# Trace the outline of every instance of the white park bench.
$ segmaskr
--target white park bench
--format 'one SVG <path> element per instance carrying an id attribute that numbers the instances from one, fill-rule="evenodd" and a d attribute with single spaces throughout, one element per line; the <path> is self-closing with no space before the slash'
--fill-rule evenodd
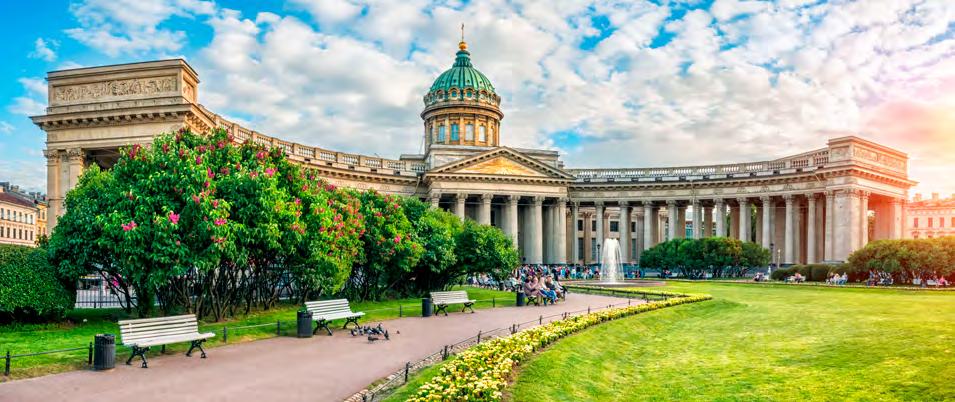
<path id="1" fill-rule="evenodd" d="M 214 337 L 215 333 L 199 333 L 196 315 L 181 315 L 165 317 L 127 320 L 119 321 L 122 344 L 132 349 L 132 354 L 126 362 L 128 366 L 136 356 L 140 356 L 142 360 L 142 368 L 148 368 L 145 354 L 150 347 L 169 344 L 187 342 L 191 342 L 191 345 L 185 356 L 191 356 L 192 351 L 197 347 L 201 352 L 201 358 L 206 358 L 206 354 L 201 344 L 207 339 Z"/>
<path id="2" fill-rule="evenodd" d="M 431 296 L 432 304 L 436 307 L 435 314 L 436 315 L 443 311 L 446 316 L 448 315 L 446 308 L 450 305 L 455 304 L 464 304 L 463 312 L 469 309 L 474 313 L 473 305 L 475 300 L 469 299 L 466 291 L 441 291 L 439 292 L 430 292 Z"/>
<path id="3" fill-rule="evenodd" d="M 336 299 L 334 300 L 310 301 L 305 303 L 306 311 L 312 314 L 312 317 L 316 324 L 313 334 L 317 332 L 319 329 L 323 328 L 327 331 L 329 336 L 332 335 L 331 331 L 328 326 L 329 322 L 339 319 L 346 319 L 343 328 L 344 330 L 350 322 L 358 326 L 358 319 L 364 315 L 364 312 L 353 312 L 350 307 L 347 299 Z"/>

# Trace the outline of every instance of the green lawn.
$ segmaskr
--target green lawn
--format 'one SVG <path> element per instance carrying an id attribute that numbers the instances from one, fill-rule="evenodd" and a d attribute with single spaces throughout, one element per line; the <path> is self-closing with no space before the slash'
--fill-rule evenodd
<path id="1" fill-rule="evenodd" d="M 921 292 L 878 289 L 849 289 L 772 285 L 670 282 L 664 289 L 714 295 L 715 300 L 669 308 L 603 324 L 560 341 L 523 364 L 508 397 L 516 401 L 551 400 L 580 401 L 695 400 L 955 400 L 955 294 L 947 292 Z"/>
<path id="2" fill-rule="evenodd" d="M 128 318 L 121 310 L 101 309 L 80 309 L 72 312 L 64 322 L 52 324 L 17 324 L 0 326 L 0 381 L 31 377 L 70 370 L 86 368 L 87 350 L 60 353 L 31 357 L 16 358 L 12 360 L 11 376 L 2 377 L 3 356 L 9 350 L 13 355 L 36 352 L 87 346 L 97 333 L 111 333 L 118 336 L 117 320 Z M 218 335 L 206 343 L 210 347 L 222 346 L 222 327 L 229 326 L 228 343 L 235 343 L 276 336 L 276 321 L 282 321 L 282 335 L 294 336 L 295 326 L 295 313 L 301 306 L 286 304 L 267 311 L 257 311 L 240 319 L 234 319 L 216 323 L 200 322 L 200 331 L 214 332 Z M 364 324 L 398 317 L 400 305 L 402 316 L 421 316 L 420 298 L 409 298 L 397 300 L 353 303 L 352 308 L 356 311 L 363 311 L 367 314 L 360 322 Z M 493 306 L 514 306 L 515 300 L 514 293 L 467 287 L 470 297 L 479 300 L 474 308 L 489 308 Z M 167 352 L 184 352 L 188 347 L 188 343 L 167 346 Z M 122 357 L 124 363 L 129 351 L 125 348 L 117 346 L 117 362 Z M 272 324 L 265 327 L 234 330 L 234 327 L 257 324 Z M 158 349 L 149 355 L 158 355 Z"/>

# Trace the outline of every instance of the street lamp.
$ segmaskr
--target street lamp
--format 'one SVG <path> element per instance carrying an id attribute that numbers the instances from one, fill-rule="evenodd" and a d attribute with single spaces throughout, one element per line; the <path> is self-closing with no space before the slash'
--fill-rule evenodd
<path id="1" fill-rule="evenodd" d="M 597 254 L 596 258 L 597 258 L 598 273 L 602 275 L 603 274 L 602 267 L 602 256 L 600 252 L 601 244 L 599 240 L 596 244 L 596 248 Z"/>

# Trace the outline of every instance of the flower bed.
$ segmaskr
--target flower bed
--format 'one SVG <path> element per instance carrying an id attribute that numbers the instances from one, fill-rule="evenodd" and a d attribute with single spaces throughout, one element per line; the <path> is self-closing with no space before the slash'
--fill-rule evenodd
<path id="1" fill-rule="evenodd" d="M 439 374 L 420 387 L 410 401 L 438 401 L 455 400 L 498 401 L 503 399 L 503 391 L 515 366 L 539 349 L 563 337 L 600 323 L 666 307 L 712 299 L 710 295 L 681 295 L 673 293 L 663 292 L 676 297 L 669 299 L 621 308 L 615 308 L 569 318 L 525 330 L 509 336 L 495 339 L 461 352 L 456 358 L 448 361 L 440 370 Z M 642 290 L 624 289 L 612 289 L 616 292 L 641 294 L 646 292 Z M 610 290 L 597 287 L 586 287 L 595 290 Z"/>

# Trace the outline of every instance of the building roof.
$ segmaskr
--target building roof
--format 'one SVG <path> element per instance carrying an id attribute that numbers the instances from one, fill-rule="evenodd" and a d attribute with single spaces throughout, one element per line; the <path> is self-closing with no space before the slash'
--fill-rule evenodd
<path id="1" fill-rule="evenodd" d="M 452 67 L 444 72 L 438 77 L 430 88 L 429 92 L 442 91 L 449 92 L 452 88 L 463 89 L 471 89 L 479 92 L 484 91 L 490 94 L 495 94 L 495 90 L 489 79 L 472 65 L 466 43 L 462 41 L 459 46 L 460 50 L 456 54 L 455 62 Z"/>
<path id="2" fill-rule="evenodd" d="M 33 201 L 27 198 L 13 193 L 5 192 L 0 192 L 0 202 L 3 202 L 18 205 L 23 207 L 32 208 L 36 207 Z"/>

